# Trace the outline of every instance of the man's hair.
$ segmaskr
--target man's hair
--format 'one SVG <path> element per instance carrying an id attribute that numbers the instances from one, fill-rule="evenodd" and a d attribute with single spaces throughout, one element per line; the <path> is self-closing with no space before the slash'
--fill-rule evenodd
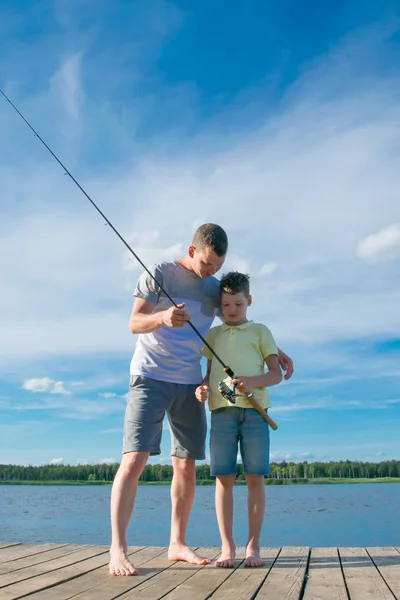
<path id="1" fill-rule="evenodd" d="M 228 248 L 228 240 L 226 232 L 218 225 L 212 223 L 208 223 L 200 226 L 195 232 L 192 243 L 196 249 L 201 250 L 209 248 L 215 252 L 220 257 L 225 256 Z"/>
<path id="2" fill-rule="evenodd" d="M 220 294 L 225 293 L 233 295 L 243 292 L 244 296 L 248 297 L 250 293 L 249 279 L 249 275 L 240 273 L 233 271 L 223 275 L 220 281 Z"/>

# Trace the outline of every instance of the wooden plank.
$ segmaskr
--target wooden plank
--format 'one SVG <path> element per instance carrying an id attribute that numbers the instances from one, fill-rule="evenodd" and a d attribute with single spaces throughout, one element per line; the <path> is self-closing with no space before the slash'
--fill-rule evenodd
<path id="1" fill-rule="evenodd" d="M 258 590 L 265 579 L 274 562 L 280 551 L 280 548 L 263 548 L 260 553 L 265 562 L 264 566 L 257 568 L 245 568 L 242 561 L 239 562 L 238 566 L 235 570 L 229 569 L 218 569 L 214 567 L 213 573 L 208 573 L 205 579 L 206 572 L 205 571 L 192 577 L 184 587 L 191 591 L 190 595 L 182 595 L 178 597 L 182 600 L 186 598 L 206 599 L 210 597 L 214 600 L 229 600 L 234 597 L 237 600 L 249 600 L 255 597 Z M 228 571 L 228 575 L 224 580 L 218 581 L 214 573 L 218 571 Z M 213 590 L 208 587 L 208 579 L 215 584 Z M 197 575 L 204 575 L 204 581 L 196 581 Z M 245 558 L 245 549 L 243 549 L 243 558 Z"/>
<path id="2" fill-rule="evenodd" d="M 15 546 L 20 545 L 22 544 L 19 542 L 11 543 L 13 542 L 3 542 L 5 543 L 0 543 L 0 550 L 1 550 Z"/>
<path id="3" fill-rule="evenodd" d="M 276 600 L 299 600 L 304 583 L 309 555 L 309 547 L 283 547 L 278 557 L 256 596 L 257 600 L 264 598 Z"/>
<path id="4" fill-rule="evenodd" d="M 394 600 L 394 597 L 382 577 L 364 548 L 339 548 L 339 553 L 342 566 L 347 587 L 351 600 L 367 600 L 371 599 L 378 600 Z"/>
<path id="5" fill-rule="evenodd" d="M 46 555 L 48 551 L 59 548 L 64 548 L 68 546 L 68 544 L 47 544 L 39 545 L 21 544 L 19 545 L 8 549 L 4 556 L 0 554 L 0 573 L 5 573 L 10 571 L 8 570 L 15 570 L 14 565 L 18 563 L 22 559 L 32 559 L 32 561 L 41 562 L 47 559 L 40 555 Z M 80 547 L 76 546 L 74 547 L 77 549 Z"/>
<path id="6" fill-rule="evenodd" d="M 180 561 L 155 575 L 138 586 L 133 590 L 121 596 L 121 600 L 136 599 L 157 600 L 164 596 L 184 581 L 199 571 L 204 569 L 204 565 L 193 565 Z M 219 549 L 213 548 L 198 548 L 199 554 L 207 557 L 211 560 L 215 559 L 220 553 Z"/>
<path id="7" fill-rule="evenodd" d="M 400 553 L 393 547 L 378 547 L 376 548 L 367 548 L 366 550 L 381 574 L 386 583 L 397 600 L 400 600 Z"/>
<path id="8" fill-rule="evenodd" d="M 66 600 L 70 598 L 89 600 L 110 600 L 120 596 L 123 593 L 139 585 L 140 581 L 144 581 L 144 575 L 141 568 L 142 577 L 138 583 L 139 576 L 124 576 L 114 577 L 109 575 L 108 563 L 88 573 L 83 574 L 77 578 L 61 583 L 56 587 L 51 587 L 33 594 L 29 598 L 41 600 Z M 157 557 L 161 555 L 166 559 L 167 555 L 167 548 L 159 547 L 148 547 L 133 553 L 129 553 L 136 567 L 146 566 L 147 577 L 153 576 L 148 566 L 151 562 L 157 565 Z M 167 561 L 169 566 L 171 562 Z"/>
<path id="9" fill-rule="evenodd" d="M 245 548 L 238 548 L 236 554 L 235 568 L 219 568 L 215 567 L 215 561 L 200 570 L 187 580 L 180 584 L 165 596 L 170 600 L 181 598 L 187 599 L 195 596 L 196 600 L 204 597 L 206 598 L 222 583 L 231 576 L 234 571 L 239 567 L 245 556 Z M 221 552 L 214 558 L 218 559 Z"/>
<path id="10" fill-rule="evenodd" d="M 31 557 L 31 556 L 26 557 L 10 562 L 3 563 L 0 567 L 0 586 L 1 588 L 2 575 L 27 568 L 33 567 L 37 565 L 43 564 L 40 572 L 45 572 L 46 570 L 44 563 L 52 561 L 54 559 L 70 555 L 81 550 L 87 546 L 67 544 L 63 546 L 49 550 L 45 553 L 37 554 Z M 15 579 L 17 581 L 17 575 Z"/>
<path id="11" fill-rule="evenodd" d="M 48 586 L 64 581 L 105 564 L 108 562 L 108 555 L 103 547 L 88 547 L 69 555 L 4 575 L 0 578 L 0 600 L 4 598 L 16 598 L 23 594 L 28 594 Z"/>
<path id="12" fill-rule="evenodd" d="M 303 600 L 319 600 L 323 599 L 330 600 L 348 600 L 348 596 L 338 554 L 337 548 L 312 548 L 311 553 L 308 575 L 306 578 L 306 585 Z"/>
<path id="13" fill-rule="evenodd" d="M 36 564 L 31 564 L 28 560 L 28 564 L 22 568 L 11 571 L 9 571 L 7 567 L 6 573 L 0 574 L 0 588 L 4 587 L 25 579 L 28 579 L 44 572 L 55 570 L 68 564 L 82 560 L 92 556 L 94 551 L 92 546 L 77 546 L 73 552 L 63 552 L 63 549 L 57 549 L 52 553 L 56 552 L 56 556 L 47 561 Z"/>

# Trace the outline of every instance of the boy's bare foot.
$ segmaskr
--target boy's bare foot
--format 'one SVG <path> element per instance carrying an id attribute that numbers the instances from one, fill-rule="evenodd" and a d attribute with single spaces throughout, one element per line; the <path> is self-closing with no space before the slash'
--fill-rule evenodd
<path id="1" fill-rule="evenodd" d="M 178 561 L 178 560 L 187 562 L 191 564 L 204 565 L 209 564 L 211 561 L 207 558 L 198 554 L 192 550 L 185 544 L 174 543 L 169 546 L 168 555 L 168 559 L 172 561 Z"/>
<path id="2" fill-rule="evenodd" d="M 260 556 L 260 551 L 252 547 L 247 545 L 246 552 L 246 557 L 243 566 L 247 568 L 253 568 L 260 567 L 264 566 L 265 562 Z"/>
<path id="3" fill-rule="evenodd" d="M 111 548 L 110 551 L 109 574 L 115 576 L 131 576 L 138 574 L 137 568 L 136 570 L 128 558 L 127 552 L 125 548 L 117 548 L 115 549 Z"/>
<path id="4" fill-rule="evenodd" d="M 215 562 L 215 566 L 221 568 L 235 568 L 235 553 L 236 549 L 234 545 L 233 547 L 221 548 L 221 555 Z"/>

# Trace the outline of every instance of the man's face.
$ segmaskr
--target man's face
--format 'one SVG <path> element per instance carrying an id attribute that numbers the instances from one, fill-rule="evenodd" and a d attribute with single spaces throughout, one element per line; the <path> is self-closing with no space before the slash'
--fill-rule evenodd
<path id="1" fill-rule="evenodd" d="M 216 274 L 220 270 L 223 265 L 225 260 L 225 256 L 220 257 L 210 248 L 197 249 L 192 245 L 189 250 L 189 253 L 192 259 L 192 264 L 193 270 L 199 277 L 206 278 Z"/>

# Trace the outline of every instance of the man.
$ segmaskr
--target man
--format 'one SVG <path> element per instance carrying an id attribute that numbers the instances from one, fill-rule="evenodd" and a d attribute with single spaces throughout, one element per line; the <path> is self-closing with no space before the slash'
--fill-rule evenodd
<path id="1" fill-rule="evenodd" d="M 173 306 L 157 284 L 146 272 L 140 277 L 134 293 L 135 299 L 130 320 L 130 332 L 139 335 L 130 369 L 130 393 L 125 416 L 123 456 L 113 484 L 111 499 L 111 516 L 112 538 L 109 569 L 111 575 L 136 575 L 137 571 L 127 557 L 126 533 L 133 509 L 139 478 L 150 455 L 160 454 L 160 447 L 163 419 L 166 411 L 171 429 L 173 478 L 171 486 L 172 513 L 171 518 L 171 534 L 168 554 L 169 560 L 181 560 L 194 564 L 206 564 L 210 561 L 194 552 L 186 545 L 186 532 L 195 492 L 195 460 L 203 460 L 205 455 L 206 421 L 204 405 L 196 400 L 195 391 L 202 379 L 200 362 L 202 341 L 187 323 L 189 319 L 205 338 L 219 308 L 219 281 L 213 276 L 222 268 L 228 248 L 227 234 L 220 226 L 208 223 L 197 228 L 185 259 L 157 264 L 152 271 L 156 279 L 174 300 L 178 307 Z M 279 350 L 279 360 L 288 380 L 293 371 L 292 360 Z"/>

